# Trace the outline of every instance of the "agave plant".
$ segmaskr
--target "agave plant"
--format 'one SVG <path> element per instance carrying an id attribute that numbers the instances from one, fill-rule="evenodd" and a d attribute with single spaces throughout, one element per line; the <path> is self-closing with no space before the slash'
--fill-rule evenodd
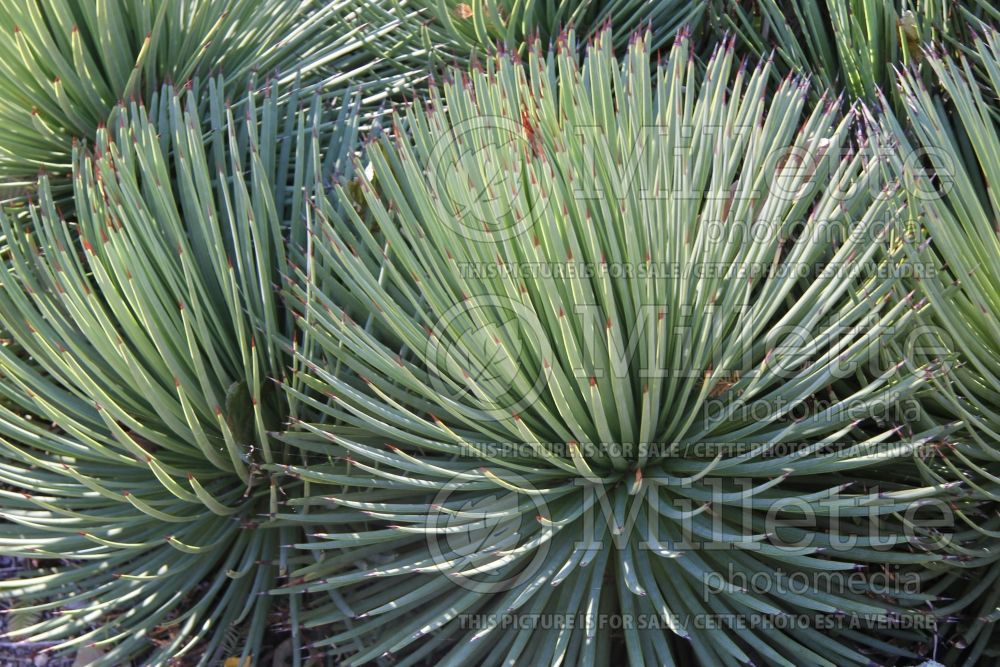
<path id="1" fill-rule="evenodd" d="M 44 177 L 39 184 L 39 205 L 29 208 L 30 225 L 15 226 L 7 215 L 0 215 L 0 225 L 9 242 L 9 258 L 0 282 L 0 313 L 17 349 L 0 346 L 0 553 L 34 559 L 39 569 L 0 583 L 0 597 L 22 611 L 59 610 L 11 634 L 12 638 L 56 642 L 56 650 L 95 644 L 105 651 L 105 664 L 123 664 L 142 656 L 146 664 L 165 664 L 197 649 L 198 664 L 211 664 L 233 627 L 246 635 L 242 665 L 257 654 L 270 624 L 268 591 L 291 565 L 281 546 L 299 541 L 296 526 L 271 519 L 283 492 L 259 465 L 295 462 L 291 451 L 270 436 L 295 409 L 274 384 L 289 377 L 291 317 L 273 291 L 305 243 L 302 188 L 322 187 L 325 176 L 349 173 L 357 126 L 357 103 L 345 103 L 338 116 L 323 118 L 323 103 L 270 87 L 262 94 L 247 93 L 238 111 L 227 103 L 225 80 L 213 79 L 202 89 L 163 89 L 155 125 L 141 101 L 119 106 L 90 149 L 78 146 L 74 152 L 75 220 L 63 220 Z M 325 156 L 308 148 L 322 139 Z M 282 612 L 296 614 L 294 597 Z"/>
<path id="2" fill-rule="evenodd" d="M 398 664 L 672 664 L 692 654 L 703 664 L 868 664 L 871 652 L 913 657 L 906 631 L 864 632 L 865 622 L 925 618 L 930 597 L 918 591 L 843 590 L 834 583 L 847 572 L 950 560 L 906 529 L 903 514 L 953 493 L 956 483 L 934 483 L 913 460 L 948 430 L 938 425 L 909 437 L 874 418 L 934 378 L 936 364 L 860 366 L 880 356 L 882 342 L 908 331 L 916 302 L 898 295 L 884 233 L 898 193 L 861 187 L 879 168 L 867 150 L 851 151 L 853 119 L 832 100 L 804 116 L 806 83 L 790 77 L 768 92 L 771 64 L 736 71 L 731 40 L 715 51 L 701 77 L 685 33 L 652 75 L 648 40 L 639 38 L 619 65 L 610 34 L 598 34 L 581 66 L 572 35 L 547 57 L 532 50 L 525 68 L 504 54 L 449 82 L 397 120 L 394 133 L 370 145 L 371 172 L 362 178 L 363 208 L 347 207 L 351 192 L 319 197 L 310 211 L 310 256 L 285 291 L 299 314 L 301 386 L 286 390 L 320 419 L 296 419 L 281 440 L 310 455 L 308 464 L 261 467 L 302 479 L 306 493 L 288 504 L 323 526 L 296 547 L 311 556 L 276 593 L 312 595 L 299 620 L 320 648 L 353 665 L 391 658 Z M 785 624 L 802 614 L 833 619 L 828 626 Z M 757 592 L 740 582 L 758 574 L 774 586 Z M 797 524 L 774 522 L 775 513 L 793 506 Z M 801 591 L 779 591 L 790 578 L 809 580 Z M 879 536 L 867 533 L 865 517 L 880 524 Z"/>
<path id="3" fill-rule="evenodd" d="M 748 3 L 730 0 L 721 14 L 722 21 L 739 36 L 742 44 L 757 55 L 764 55 L 773 51 L 785 68 L 814 77 L 822 89 L 841 87 L 854 97 L 874 101 L 880 92 L 893 90 L 893 72 L 895 67 L 916 65 L 923 61 L 923 47 L 931 43 L 944 41 L 961 46 L 969 36 L 969 22 L 978 19 L 1000 19 L 1000 13 L 987 2 L 979 0 L 969 3 L 950 3 L 933 0 L 905 0 L 894 2 L 870 0 L 828 0 L 824 2 L 777 2 L 773 0 L 753 0 Z"/>
<path id="4" fill-rule="evenodd" d="M 965 426 L 936 459 L 940 469 L 936 476 L 963 479 L 987 504 L 969 516 L 959 512 L 968 545 L 961 552 L 970 575 L 961 580 L 960 573 L 941 573 L 940 587 L 958 588 L 955 601 L 937 611 L 943 618 L 964 613 L 969 621 L 946 638 L 955 647 L 948 655 L 948 664 L 977 664 L 989 649 L 995 654 L 994 630 L 1000 594 L 1000 430 L 1000 230 L 996 227 L 1000 206 L 995 193 L 1000 184 L 1000 140 L 995 105 L 1000 96 L 1000 33 L 984 27 L 982 36 L 969 45 L 972 57 L 953 58 L 930 48 L 924 55 L 945 98 L 937 97 L 911 72 L 899 78 L 912 137 L 898 118 L 887 112 L 878 117 L 890 149 L 884 152 L 904 184 L 908 199 L 902 220 L 901 245 L 921 269 L 913 283 L 927 301 L 924 313 L 927 338 L 916 350 L 927 357 L 946 349 L 955 355 L 953 370 L 937 381 L 922 425 L 947 418 Z"/>
<path id="5" fill-rule="evenodd" d="M 288 80 L 300 75 L 313 82 L 337 83 L 350 74 L 359 88 L 362 75 L 376 67 L 354 35 L 339 33 L 332 18 L 342 2 L 320 5 L 309 0 L 104 0 L 82 3 L 59 0 L 4 0 L 0 5 L 0 28 L 4 38 L 0 47 L 0 179 L 5 179 L 7 195 L 22 193 L 41 169 L 53 176 L 70 172 L 72 139 L 91 139 L 119 101 L 142 100 L 154 107 L 152 98 L 165 82 L 180 86 L 197 77 L 222 75 L 227 93 L 238 100 L 256 70 L 269 75 L 279 68 Z M 327 71 L 330 61 L 337 63 L 338 72 Z M 390 78 L 378 83 L 389 86 Z"/>

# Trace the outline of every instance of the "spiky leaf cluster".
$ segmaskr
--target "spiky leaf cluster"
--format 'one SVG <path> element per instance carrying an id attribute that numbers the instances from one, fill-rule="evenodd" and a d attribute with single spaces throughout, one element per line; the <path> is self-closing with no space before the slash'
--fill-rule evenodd
<path id="1" fill-rule="evenodd" d="M 1000 204 L 995 195 L 1000 179 L 1000 127 L 996 113 L 996 100 L 1000 99 L 1000 33 L 984 27 L 982 35 L 969 44 L 969 56 L 952 57 L 930 48 L 924 56 L 943 95 L 943 100 L 910 71 L 899 77 L 906 116 L 902 119 L 886 112 L 878 118 L 886 145 L 883 152 L 905 186 L 908 202 L 900 218 L 900 244 L 920 270 L 911 282 L 925 301 L 922 328 L 928 333 L 914 350 L 925 359 L 949 357 L 950 372 L 935 382 L 935 392 L 924 403 L 927 413 L 922 423 L 953 421 L 963 425 L 941 452 L 938 479 L 961 479 L 987 504 L 971 514 L 958 513 L 966 545 L 962 551 L 964 572 L 940 573 L 942 579 L 934 585 L 941 590 L 951 588 L 955 601 L 939 610 L 942 618 L 963 613 L 958 628 L 947 638 L 954 647 L 948 655 L 950 662 L 970 664 L 995 653 L 996 612 L 1000 594 L 1000 518 L 996 512 L 1000 498 L 1000 287 L 1000 239 L 997 226 Z"/>
<path id="2" fill-rule="evenodd" d="M 111 126 L 98 132 L 93 150 L 77 149 L 74 155 L 75 220 L 64 220 L 42 179 L 39 205 L 30 209 L 30 225 L 16 225 L 0 214 L 0 225 L 9 241 L 9 265 L 0 278 L 0 311 L 17 347 L 0 347 L 0 497 L 0 550 L 39 563 L 37 571 L 0 583 L 0 596 L 21 610 L 61 610 L 11 634 L 68 648 L 94 643 L 105 649 L 107 664 L 125 664 L 138 656 L 157 665 L 196 651 L 201 664 L 209 664 L 231 625 L 247 629 L 243 655 L 258 654 L 269 622 L 270 598 L 264 594 L 289 567 L 285 546 L 299 540 L 297 527 L 273 520 L 281 495 L 276 480 L 260 473 L 260 463 L 294 463 L 294 454 L 271 436 L 294 410 L 277 384 L 289 378 L 291 318 L 275 291 L 304 241 L 299 191 L 338 169 L 349 169 L 357 123 L 355 104 L 324 120 L 320 99 L 300 109 L 296 98 L 280 104 L 277 88 L 264 95 L 248 94 L 238 109 L 227 104 L 223 79 L 212 79 L 203 90 L 163 90 L 156 125 L 141 102 L 117 107 Z M 324 137 L 324 157 L 307 148 Z"/>
<path id="3" fill-rule="evenodd" d="M 931 43 L 944 43 L 962 49 L 979 20 L 999 20 L 1000 14 L 995 7 L 983 0 L 966 3 L 939 2 L 935 0 L 905 0 L 894 2 L 875 0 L 842 0 L 777 2 L 773 0 L 755 0 L 749 3 L 727 0 L 720 14 L 720 22 L 737 35 L 745 48 L 762 57 L 770 54 L 782 64 L 782 68 L 813 77 L 821 90 L 837 86 L 853 97 L 874 101 L 881 92 L 892 96 L 895 89 L 894 67 L 919 67 L 924 61 L 924 48 Z"/>
<path id="4" fill-rule="evenodd" d="M 342 15 L 345 25 L 364 32 L 376 55 L 392 58 L 394 54 L 409 54 L 413 43 L 423 46 L 427 62 L 449 64 L 475 62 L 499 52 L 525 53 L 535 39 L 549 45 L 569 29 L 574 30 L 583 43 L 614 26 L 612 37 L 617 52 L 621 55 L 637 31 L 650 30 L 651 51 L 668 48 L 674 36 L 682 29 L 698 29 L 710 16 L 711 1 L 680 2 L 676 0 L 616 0 L 612 1 L 574 0 L 563 2 L 504 0 L 377 0 L 358 7 L 345 6 Z"/>

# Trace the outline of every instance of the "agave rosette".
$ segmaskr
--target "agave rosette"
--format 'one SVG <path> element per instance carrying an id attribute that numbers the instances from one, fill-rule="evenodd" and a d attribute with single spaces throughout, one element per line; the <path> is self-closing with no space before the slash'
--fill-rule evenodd
<path id="1" fill-rule="evenodd" d="M 210 664 L 234 628 L 243 633 L 242 658 L 258 654 L 270 623 L 267 591 L 290 566 L 281 545 L 298 541 L 296 525 L 272 520 L 281 493 L 277 481 L 260 472 L 259 463 L 292 463 L 292 453 L 269 435 L 296 409 L 276 387 L 289 374 L 291 319 L 274 290 L 305 242 L 302 189 L 322 186 L 322 175 L 348 171 L 358 122 L 355 102 L 332 114 L 318 98 L 301 104 L 294 92 L 286 98 L 273 86 L 265 93 L 246 95 L 238 109 L 228 104 L 223 80 L 212 79 L 201 89 L 162 91 L 154 125 L 141 101 L 118 107 L 109 127 L 98 132 L 92 151 L 78 145 L 74 157 L 75 220 L 63 220 L 44 178 L 39 185 L 39 205 L 29 208 L 30 225 L 17 225 L 5 214 L 0 220 L 10 248 L 0 286 L 0 311 L 15 347 L 0 347 L 0 553 L 36 560 L 38 569 L 0 583 L 0 597 L 21 612 L 59 610 L 11 633 L 11 638 L 53 642 L 55 651 L 96 643 L 109 665 L 143 657 L 145 664 L 165 664 L 197 648 L 199 664 Z M 324 158 L 308 148 L 322 139 Z M 285 612 L 294 614 L 295 599 L 284 600 Z"/>
<path id="2" fill-rule="evenodd" d="M 763 660 L 777 664 L 866 664 L 872 651 L 913 656 L 899 641 L 920 638 L 920 631 L 865 632 L 865 623 L 926 616 L 928 597 L 919 591 L 836 590 L 829 578 L 871 568 L 949 560 L 918 521 L 921 510 L 957 485 L 931 481 L 912 460 L 951 427 L 934 425 L 910 436 L 876 418 L 929 381 L 938 364 L 874 363 L 915 318 L 914 300 L 899 295 L 885 236 L 898 193 L 865 187 L 880 169 L 868 150 L 851 150 L 853 120 L 832 101 L 803 116 L 807 85 L 790 77 L 768 92 L 771 64 L 738 71 L 730 41 L 718 48 L 701 76 L 683 33 L 653 76 L 648 42 L 640 37 L 619 64 L 609 34 L 601 34 L 579 64 L 572 35 L 547 55 L 532 50 L 524 67 L 505 55 L 455 77 L 396 120 L 395 134 L 369 146 L 370 172 L 362 178 L 363 207 L 338 209 L 339 198 L 319 196 L 310 211 L 310 258 L 287 285 L 289 303 L 299 312 L 301 385 L 286 390 L 319 418 L 298 420 L 282 439 L 310 456 L 309 465 L 263 466 L 302 479 L 306 494 L 287 503 L 322 526 L 296 547 L 314 558 L 276 592 L 312 595 L 299 620 L 315 637 L 314 646 L 358 665 L 391 655 L 401 666 L 432 658 L 440 664 L 607 664 L 624 651 L 632 664 L 671 664 L 691 651 L 706 665 Z M 724 619 L 792 618 L 799 614 L 862 620 L 823 628 L 779 625 L 764 633 Z M 767 514 L 792 505 L 814 521 L 777 526 Z M 759 572 L 775 586 L 750 592 L 738 581 Z M 805 590 L 778 592 L 792 576 L 808 578 Z"/>

